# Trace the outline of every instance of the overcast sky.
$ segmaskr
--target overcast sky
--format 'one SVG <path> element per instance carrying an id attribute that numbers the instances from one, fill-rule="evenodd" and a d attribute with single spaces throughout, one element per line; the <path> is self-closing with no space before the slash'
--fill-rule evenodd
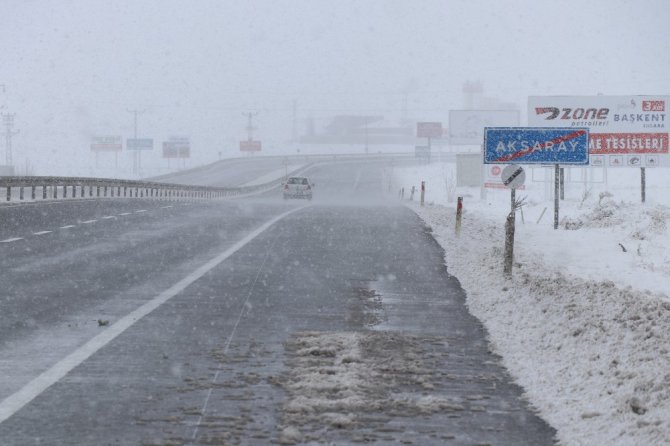
<path id="1" fill-rule="evenodd" d="M 15 158 L 44 167 L 75 156 L 78 164 L 90 163 L 89 143 L 91 135 L 108 134 L 132 135 L 130 108 L 146 109 L 140 120 L 140 133 L 160 141 L 172 134 L 192 136 L 195 160 L 211 159 L 219 150 L 232 157 L 236 141 L 245 136 L 243 111 L 258 110 L 259 139 L 267 141 L 268 155 L 291 137 L 292 103 L 297 100 L 300 121 L 310 115 L 325 117 L 340 113 L 372 113 L 398 117 L 403 93 L 407 93 L 410 119 L 448 121 L 448 109 L 463 108 L 462 86 L 465 81 L 482 81 L 486 96 L 517 104 L 524 118 L 527 95 L 670 94 L 670 3 L 666 0 L 625 0 L 401 1 L 344 0 L 269 1 L 137 0 L 128 1 L 64 0 L 2 0 L 4 20 L 0 29 L 0 83 L 7 87 L 0 104 L 16 115 Z"/>

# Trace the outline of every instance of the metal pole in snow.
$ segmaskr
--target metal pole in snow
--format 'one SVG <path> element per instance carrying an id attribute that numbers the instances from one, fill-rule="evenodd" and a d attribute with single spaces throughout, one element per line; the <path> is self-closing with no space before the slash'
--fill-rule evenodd
<path id="1" fill-rule="evenodd" d="M 646 199 L 646 171 L 645 167 L 641 167 L 641 199 L 642 203 L 645 203 Z"/>
<path id="2" fill-rule="evenodd" d="M 421 194 L 420 205 L 423 206 L 424 206 L 425 192 L 425 181 L 422 181 L 421 184 Z"/>
<path id="3" fill-rule="evenodd" d="M 560 169 L 559 164 L 555 164 L 554 175 L 554 229 L 558 229 L 559 221 L 559 193 Z"/>
<path id="4" fill-rule="evenodd" d="M 458 196 L 457 201 L 456 223 L 455 231 L 457 236 L 461 235 L 460 234 L 462 219 L 462 212 L 463 204 L 462 206 L 463 197 Z"/>

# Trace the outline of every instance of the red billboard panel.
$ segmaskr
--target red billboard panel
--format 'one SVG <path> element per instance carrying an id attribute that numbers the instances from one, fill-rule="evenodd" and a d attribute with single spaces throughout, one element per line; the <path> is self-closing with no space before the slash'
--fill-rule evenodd
<path id="1" fill-rule="evenodd" d="M 260 152 L 262 147 L 261 146 L 261 141 L 258 141 L 248 140 L 246 141 L 240 141 L 240 151 L 247 152 Z"/>
<path id="2" fill-rule="evenodd" d="M 647 101 L 642 101 L 642 109 L 643 111 L 654 112 L 660 112 L 665 111 L 665 101 L 663 100 L 649 100 Z"/>
<path id="3" fill-rule="evenodd" d="M 441 138 L 443 133 L 442 128 L 442 122 L 417 122 L 417 137 L 434 138 Z"/>
<path id="4" fill-rule="evenodd" d="M 590 133 L 589 153 L 598 155 L 603 154 L 669 154 L 669 142 L 668 133 Z"/>

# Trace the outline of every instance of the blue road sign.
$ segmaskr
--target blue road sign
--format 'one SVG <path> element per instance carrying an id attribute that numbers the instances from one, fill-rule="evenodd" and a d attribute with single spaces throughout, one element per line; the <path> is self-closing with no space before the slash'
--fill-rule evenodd
<path id="1" fill-rule="evenodd" d="M 508 164 L 512 163 L 525 164 L 569 164 L 588 165 L 589 132 L 587 128 L 548 128 L 526 127 L 486 127 L 484 137 L 484 164 Z"/>
<path id="2" fill-rule="evenodd" d="M 147 138 L 141 138 L 135 139 L 129 138 L 126 142 L 126 150 L 153 150 L 153 139 Z"/>

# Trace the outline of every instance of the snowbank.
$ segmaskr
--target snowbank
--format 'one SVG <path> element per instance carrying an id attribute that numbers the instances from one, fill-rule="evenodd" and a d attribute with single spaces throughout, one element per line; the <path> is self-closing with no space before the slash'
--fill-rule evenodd
<path id="1" fill-rule="evenodd" d="M 436 237 L 445 250 L 448 270 L 459 279 L 467 293 L 469 308 L 487 327 L 492 345 L 543 417 L 557 429 L 561 442 L 570 445 L 612 444 L 629 445 L 670 443 L 670 244 L 667 227 L 670 211 L 665 202 L 670 186 L 661 182 L 652 191 L 659 198 L 644 205 L 631 202 L 635 195 L 635 177 L 620 170 L 615 184 L 569 185 L 565 201 L 561 203 L 561 229 L 553 230 L 553 203 L 546 200 L 544 184 L 529 182 L 526 191 L 519 191 L 517 197 L 528 196 L 523 219 L 517 214 L 514 275 L 506 280 L 502 273 L 503 223 L 510 206 L 509 191 L 489 191 L 482 200 L 479 189 L 455 189 L 454 165 L 438 164 L 423 167 L 398 169 L 394 172 L 397 189 L 427 182 L 427 206 L 419 207 L 416 201 L 408 204 L 432 227 Z M 466 196 L 461 236 L 455 234 L 455 204 L 448 201 L 456 195 Z"/>

